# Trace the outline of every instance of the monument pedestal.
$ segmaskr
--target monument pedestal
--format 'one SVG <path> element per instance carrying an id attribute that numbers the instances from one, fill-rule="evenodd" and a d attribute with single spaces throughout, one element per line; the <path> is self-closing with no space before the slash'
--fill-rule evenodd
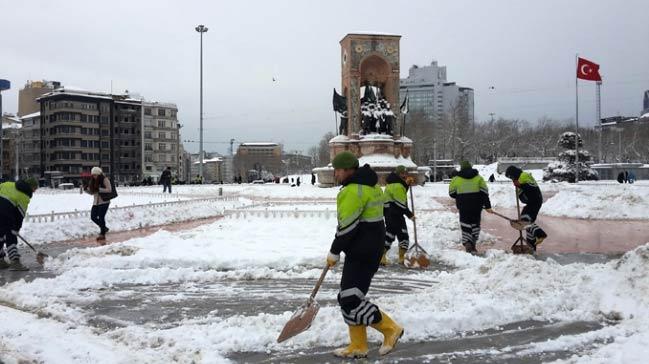
<path id="1" fill-rule="evenodd" d="M 359 158 L 359 166 L 369 164 L 378 175 L 379 179 L 379 184 L 384 185 L 386 177 L 400 165 L 406 167 L 408 174 L 417 178 L 417 184 L 423 184 L 426 180 L 426 168 L 420 168 L 411 160 L 412 140 L 406 137 L 394 137 L 390 135 L 380 134 L 369 134 L 364 136 L 352 135 L 351 138 L 344 135 L 340 135 L 333 138 L 329 141 L 330 157 L 332 159 L 339 153 L 345 151 L 350 151 Z M 333 168 L 330 163 L 327 167 L 314 168 L 313 172 L 318 175 L 319 186 L 324 187 L 331 187 L 336 185 L 333 173 Z"/>

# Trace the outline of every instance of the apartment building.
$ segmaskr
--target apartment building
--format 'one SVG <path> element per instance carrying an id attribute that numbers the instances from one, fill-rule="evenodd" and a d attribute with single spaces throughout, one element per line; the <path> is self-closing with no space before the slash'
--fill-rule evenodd
<path id="1" fill-rule="evenodd" d="M 143 159 L 142 164 L 144 167 L 142 172 L 145 178 L 150 177 L 157 181 L 161 174 L 167 167 L 171 167 L 173 175 L 182 180 L 179 176 L 182 176 L 181 166 L 180 129 L 177 114 L 178 110 L 176 105 L 171 103 L 165 103 L 151 102 L 143 101 L 143 126 L 144 130 L 143 137 Z"/>

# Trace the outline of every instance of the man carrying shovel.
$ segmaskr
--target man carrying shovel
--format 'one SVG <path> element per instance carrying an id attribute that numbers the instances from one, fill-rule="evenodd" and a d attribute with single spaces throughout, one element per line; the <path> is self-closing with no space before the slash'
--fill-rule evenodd
<path id="1" fill-rule="evenodd" d="M 327 258 L 327 265 L 332 268 L 339 260 L 341 251 L 345 253 L 345 260 L 342 272 L 340 291 L 338 295 L 338 301 L 342 311 L 344 321 L 349 327 L 350 344 L 346 347 L 336 349 L 333 355 L 346 358 L 361 358 L 367 356 L 368 350 L 366 327 L 370 326 L 384 334 L 384 341 L 379 350 L 379 355 L 384 355 L 392 351 L 405 330 L 365 297 L 369 289 L 373 276 L 378 269 L 380 260 L 383 253 L 385 237 L 385 228 L 383 220 L 383 194 L 381 188 L 377 186 L 378 176 L 367 164 L 360 168 L 358 160 L 350 151 L 338 153 L 332 162 L 335 180 L 343 186 L 337 197 L 338 228 Z"/>
<path id="2" fill-rule="evenodd" d="M 522 203 L 526 204 L 522 210 L 519 224 L 524 225 L 526 233 L 526 242 L 535 250 L 538 245 L 540 245 L 547 236 L 544 230 L 539 227 L 535 222 L 543 202 L 542 194 L 533 176 L 529 172 L 524 172 L 519 168 L 515 166 L 509 166 L 505 173 L 506 177 L 511 179 L 516 187 L 518 198 Z"/>
<path id="3" fill-rule="evenodd" d="M 22 226 L 23 221 L 29 204 L 34 191 L 38 188 L 38 183 L 33 177 L 25 180 L 19 180 L 16 182 L 7 182 L 0 184 L 0 269 L 8 269 L 14 271 L 25 271 L 29 269 L 20 262 L 20 255 L 17 248 L 17 235 Z M 5 254 L 9 256 L 11 263 L 7 263 L 4 258 Z M 3 245 L 6 246 L 6 253 L 3 251 Z"/>
<path id="4" fill-rule="evenodd" d="M 382 265 L 388 265 L 387 253 L 396 237 L 399 244 L 399 264 L 404 264 L 405 255 L 409 247 L 409 237 L 404 215 L 413 221 L 416 217 L 408 207 L 407 198 L 407 193 L 409 186 L 406 181 L 407 173 L 405 166 L 399 165 L 394 172 L 390 173 L 386 178 L 385 197 L 385 203 L 384 207 L 386 229 L 385 250 L 381 260 Z"/>
<path id="5" fill-rule="evenodd" d="M 468 161 L 462 161 L 460 165 L 460 171 L 451 181 L 449 187 L 449 195 L 456 200 L 456 205 L 459 212 L 461 230 L 462 232 L 462 243 L 465 248 L 466 252 L 473 254 L 477 253 L 476 245 L 478 240 L 481 229 L 480 225 L 482 209 L 486 209 L 487 212 L 492 213 L 488 190 L 486 183 L 483 179 Z"/>

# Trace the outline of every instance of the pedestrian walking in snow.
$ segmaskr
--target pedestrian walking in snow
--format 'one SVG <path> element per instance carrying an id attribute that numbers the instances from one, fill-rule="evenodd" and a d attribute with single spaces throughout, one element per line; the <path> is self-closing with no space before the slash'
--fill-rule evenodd
<path id="1" fill-rule="evenodd" d="M 385 199 L 384 210 L 386 230 L 385 247 L 384 253 L 381 260 L 382 265 L 388 265 L 387 253 L 396 237 L 399 244 L 399 264 L 404 264 L 405 254 L 409 247 L 409 237 L 404 215 L 413 220 L 416 218 L 412 211 L 408 208 L 407 193 L 409 186 L 406 180 L 408 174 L 405 167 L 401 165 L 387 176 L 384 197 Z"/>
<path id="2" fill-rule="evenodd" d="M 488 212 L 492 213 L 489 197 L 488 188 L 484 180 L 468 161 L 462 161 L 460 167 L 460 171 L 451 181 L 449 187 L 449 195 L 456 200 L 456 205 L 459 212 L 460 222 L 462 237 L 461 241 L 466 251 L 473 254 L 477 253 L 476 245 L 481 231 L 481 215 L 483 208 Z"/>
<path id="3" fill-rule="evenodd" d="M 314 185 L 315 185 L 316 181 L 316 177 L 315 174 L 312 173 L 311 176 L 311 184 Z"/>
<path id="4" fill-rule="evenodd" d="M 15 182 L 5 182 L 0 184 L 0 269 L 8 269 L 14 271 L 25 271 L 29 269 L 20 262 L 20 255 L 17 248 L 17 236 L 22 226 L 23 221 L 31 199 L 38 186 L 38 182 L 33 178 L 29 178 Z M 5 262 L 5 255 L 8 255 L 10 263 Z M 6 246 L 6 254 L 4 249 Z"/>
<path id="5" fill-rule="evenodd" d="M 85 187 L 84 191 L 89 194 L 93 195 L 93 204 L 91 210 L 91 219 L 100 229 L 100 233 L 96 240 L 101 241 L 105 241 L 105 234 L 110 230 L 106 226 L 105 217 L 110 204 L 110 200 L 117 196 L 116 190 L 112 186 L 109 178 L 104 175 L 102 169 L 99 167 L 93 167 L 91 171 L 91 179 L 89 185 Z"/>
<path id="6" fill-rule="evenodd" d="M 635 182 L 636 178 L 635 174 L 633 172 L 629 172 L 628 179 L 628 183 L 633 184 Z"/>
<path id="7" fill-rule="evenodd" d="M 300 177 L 297 177 L 296 184 L 298 187 L 300 186 L 301 182 Z"/>
<path id="8" fill-rule="evenodd" d="M 163 193 L 164 193 L 168 190 L 170 194 L 171 192 L 171 182 L 172 180 L 171 167 L 167 167 L 167 169 L 163 171 L 160 178 L 160 182 L 163 186 Z"/>
<path id="9" fill-rule="evenodd" d="M 492 183 L 496 181 L 495 178 L 494 174 L 492 173 L 489 178 L 488 180 L 491 184 Z"/>
<path id="10" fill-rule="evenodd" d="M 535 222 L 542 206 L 543 200 L 541 191 L 533 176 L 529 172 L 525 172 L 515 166 L 509 166 L 506 171 L 506 177 L 510 178 L 517 189 L 518 197 L 521 202 L 526 204 L 522 210 L 520 219 L 522 224 L 526 225 L 526 242 L 535 250 L 540 245 L 547 236 L 544 230 L 539 227 Z"/>
<path id="11" fill-rule="evenodd" d="M 341 276 L 340 291 L 337 298 L 343 314 L 343 318 L 349 329 L 350 345 L 333 351 L 335 356 L 349 358 L 366 357 L 368 352 L 367 334 L 366 330 L 369 325 L 383 334 L 384 338 L 383 343 L 379 350 L 379 355 L 385 355 L 393 350 L 399 338 L 403 335 L 404 329 L 393 321 L 389 316 L 366 298 L 373 276 L 378 269 L 383 250 L 383 243 L 385 239 L 385 227 L 383 221 L 383 194 L 381 188 L 377 186 L 378 176 L 367 164 L 360 168 L 358 160 L 351 152 L 346 151 L 338 154 L 332 161 L 336 181 L 342 185 L 337 197 L 338 228 L 327 257 L 327 265 L 332 268 L 339 260 L 341 251 L 345 253 L 345 260 Z"/>
<path id="12" fill-rule="evenodd" d="M 624 179 L 625 177 L 624 172 L 620 172 L 617 177 L 617 181 L 621 184 L 624 183 Z"/>

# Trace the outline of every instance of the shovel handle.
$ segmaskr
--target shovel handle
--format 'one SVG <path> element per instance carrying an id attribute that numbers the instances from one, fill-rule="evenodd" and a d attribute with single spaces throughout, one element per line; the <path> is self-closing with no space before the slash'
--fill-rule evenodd
<path id="1" fill-rule="evenodd" d="M 412 209 L 412 212 L 414 215 L 415 211 L 413 189 L 413 188 L 412 184 L 409 188 L 410 188 L 410 197 Z M 417 231 L 416 224 L 416 217 L 415 220 L 412 220 L 413 224 L 414 237 L 415 241 L 415 245 L 418 245 Z"/>
<path id="2" fill-rule="evenodd" d="M 321 274 L 309 298 L 309 302 L 313 301 L 322 284 L 327 273 L 329 269 L 329 265 L 325 265 Z"/>
<path id="3" fill-rule="evenodd" d="M 38 253 L 34 247 L 28 242 L 19 234 L 16 234 L 16 236 L 22 240 L 30 249 L 36 253 Z"/>
<path id="4" fill-rule="evenodd" d="M 511 222 L 511 221 L 515 221 L 512 219 L 511 219 L 508 217 L 495 211 L 491 212 L 495 215 L 507 220 Z"/>

